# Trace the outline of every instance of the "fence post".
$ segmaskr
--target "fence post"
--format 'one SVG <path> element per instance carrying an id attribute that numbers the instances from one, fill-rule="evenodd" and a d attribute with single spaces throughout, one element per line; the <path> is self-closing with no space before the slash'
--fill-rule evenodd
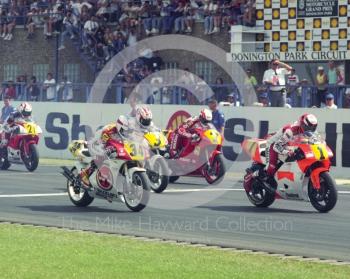
<path id="1" fill-rule="evenodd" d="M 117 84 L 116 89 L 116 103 L 118 104 L 122 103 L 122 92 L 123 94 L 122 90 L 122 86 L 119 84 Z"/>

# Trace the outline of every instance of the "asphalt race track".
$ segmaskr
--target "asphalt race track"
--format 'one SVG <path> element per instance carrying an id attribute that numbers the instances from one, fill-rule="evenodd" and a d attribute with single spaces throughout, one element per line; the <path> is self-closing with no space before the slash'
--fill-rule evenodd
<path id="1" fill-rule="evenodd" d="M 240 187 L 241 183 L 234 177 L 228 176 L 222 184 L 217 187 L 230 189 L 223 191 L 223 195 L 207 203 L 191 208 L 179 210 L 168 210 L 147 207 L 144 211 L 137 213 L 130 212 L 123 203 L 109 203 L 103 200 L 95 200 L 88 208 L 78 208 L 71 203 L 65 191 L 66 179 L 58 173 L 58 167 L 50 166 L 42 166 L 34 173 L 27 173 L 22 166 L 16 166 L 7 171 L 0 171 L 0 220 L 71 228 L 76 229 L 112 232 L 207 244 L 266 251 L 294 255 L 350 261 L 350 187 L 339 187 L 339 197 L 337 206 L 333 211 L 327 214 L 321 214 L 315 211 L 309 203 L 289 201 L 277 201 L 268 209 L 258 209 L 251 205 Z M 178 183 L 169 185 L 168 195 L 183 195 L 190 192 L 194 195 L 202 189 L 203 180 L 192 178 L 181 178 Z M 157 194 L 152 194 L 151 200 L 157 198 Z"/>

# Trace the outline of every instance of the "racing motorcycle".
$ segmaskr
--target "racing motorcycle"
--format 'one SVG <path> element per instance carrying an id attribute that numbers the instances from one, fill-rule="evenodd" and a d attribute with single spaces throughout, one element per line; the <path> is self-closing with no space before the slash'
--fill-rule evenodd
<path id="1" fill-rule="evenodd" d="M 252 166 L 247 171 L 244 181 L 244 187 L 249 200 L 253 204 L 258 207 L 269 207 L 276 199 L 295 200 L 310 201 L 313 207 L 320 212 L 327 212 L 333 209 L 337 201 L 337 192 L 335 182 L 329 174 L 331 163 L 330 159 L 333 157 L 333 153 L 326 143 L 318 133 L 307 133 L 293 137 L 287 147 L 295 152 L 291 157 L 279 155 L 279 159 L 276 172 L 273 178 L 266 180 L 259 177 L 256 173 L 266 165 L 266 153 L 267 139 L 247 139 L 243 141 L 242 146 L 243 150 L 250 156 L 253 162 Z"/>
<path id="2" fill-rule="evenodd" d="M 182 173 L 187 176 L 204 177 L 208 184 L 218 183 L 224 176 L 226 171 L 222 151 L 222 136 L 210 122 L 206 127 L 194 128 L 192 132 L 198 135 L 198 139 L 194 141 L 193 140 L 181 147 L 183 149 L 179 151 L 177 156 L 170 157 L 170 159 L 176 159 L 171 162 L 170 168 L 172 172 L 169 181 L 172 182 L 178 181 L 179 177 L 176 173 Z M 168 139 L 170 146 L 173 139 L 174 141 L 174 135 L 177 131 L 167 131 Z"/>
<path id="3" fill-rule="evenodd" d="M 93 159 L 87 142 L 82 140 L 75 140 L 69 145 L 69 150 L 77 161 L 74 167 L 70 170 L 66 167 L 62 167 L 63 171 L 62 173 L 67 179 L 67 188 L 69 197 L 72 203 L 79 207 L 85 207 L 91 204 L 95 198 L 105 199 L 110 202 L 117 201 L 123 201 L 129 209 L 136 212 L 143 210 L 146 206 L 149 200 L 150 188 L 146 172 L 142 162 L 149 156 L 146 148 L 144 142 L 138 142 L 130 139 L 126 139 L 121 142 L 115 141 L 113 144 L 118 153 L 114 153 L 109 157 L 107 157 L 94 173 L 90 177 L 90 182 L 93 189 L 87 189 L 83 186 L 79 175 L 80 171 L 88 166 Z"/>
<path id="4" fill-rule="evenodd" d="M 167 139 L 161 130 L 155 128 L 151 131 L 144 132 L 144 137 L 148 143 L 149 146 L 152 152 L 152 156 L 145 162 L 145 166 L 150 183 L 151 188 L 154 192 L 159 193 L 163 192 L 167 187 L 169 183 L 169 169 L 164 156 L 168 156 L 167 151 L 168 142 Z"/>
<path id="5" fill-rule="evenodd" d="M 34 122 L 28 121 L 14 123 L 18 127 L 17 131 L 11 134 L 7 147 L 0 148 L 0 170 L 6 170 L 13 164 L 24 164 L 27 170 L 31 172 L 35 171 L 37 169 L 39 162 L 39 155 L 37 147 L 39 140 L 40 134 L 42 134 L 42 129 Z M 0 124 L 0 134 L 5 133 Z"/>

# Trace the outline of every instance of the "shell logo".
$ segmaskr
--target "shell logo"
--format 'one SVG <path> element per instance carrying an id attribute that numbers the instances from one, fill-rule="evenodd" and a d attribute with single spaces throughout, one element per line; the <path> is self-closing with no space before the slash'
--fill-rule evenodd
<path id="1" fill-rule="evenodd" d="M 345 5 L 341 6 L 339 6 L 339 15 L 342 16 L 346 16 L 347 14 L 347 6 Z"/>
<path id="2" fill-rule="evenodd" d="M 280 2 L 280 6 L 283 7 L 287 7 L 288 3 L 288 0 L 281 0 Z"/>
<path id="3" fill-rule="evenodd" d="M 272 36 L 273 40 L 274 41 L 278 41 L 280 37 L 280 36 L 279 32 L 273 32 Z"/>
<path id="4" fill-rule="evenodd" d="M 288 50 L 288 45 L 286 43 L 282 43 L 280 47 L 280 51 L 283 52 L 287 52 Z"/>
<path id="5" fill-rule="evenodd" d="M 350 41 L 348 41 L 347 44 L 347 50 L 350 50 Z"/>
<path id="6" fill-rule="evenodd" d="M 336 18 L 332 18 L 330 22 L 331 27 L 334 28 L 338 27 L 338 19 Z"/>
<path id="7" fill-rule="evenodd" d="M 330 34 L 329 30 L 323 30 L 322 33 L 322 39 L 329 39 L 330 35 Z"/>
<path id="8" fill-rule="evenodd" d="M 340 29 L 339 32 L 339 37 L 340 39 L 344 39 L 347 38 L 347 33 L 346 29 Z"/>
<path id="9" fill-rule="evenodd" d="M 96 177 L 98 186 L 103 190 L 108 191 L 112 189 L 113 185 L 113 176 L 111 171 L 110 168 L 104 165 L 98 169 Z"/>
<path id="10" fill-rule="evenodd" d="M 300 42 L 297 44 L 297 50 L 300 51 L 304 51 L 304 43 Z"/>
<path id="11" fill-rule="evenodd" d="M 257 19 L 262 19 L 264 15 L 263 11 L 261 10 L 257 10 L 256 15 Z"/>
<path id="12" fill-rule="evenodd" d="M 294 8 L 290 8 L 288 12 L 289 18 L 295 18 L 296 16 L 296 9 Z"/>
<path id="13" fill-rule="evenodd" d="M 280 15 L 280 13 L 278 9 L 274 9 L 273 12 L 273 17 L 274 19 L 278 19 Z"/>
<path id="14" fill-rule="evenodd" d="M 314 42 L 313 45 L 313 50 L 316 51 L 320 51 L 321 49 L 321 43 L 319 42 Z"/>
<path id="15" fill-rule="evenodd" d="M 338 42 L 334 41 L 332 41 L 330 45 L 330 49 L 333 50 L 338 50 Z"/>
<path id="16" fill-rule="evenodd" d="M 296 32 L 294 31 L 290 31 L 288 35 L 289 40 L 293 41 L 294 40 L 296 39 Z"/>
<path id="17" fill-rule="evenodd" d="M 311 38 L 311 31 L 310 30 L 306 30 L 305 33 L 305 40 L 310 40 Z"/>
<path id="18" fill-rule="evenodd" d="M 304 19 L 298 19 L 297 24 L 297 28 L 299 29 L 303 29 L 305 25 Z"/>
<path id="19" fill-rule="evenodd" d="M 270 43 L 265 43 L 264 46 L 264 51 L 266 52 L 270 52 L 271 50 L 271 48 Z"/>
<path id="20" fill-rule="evenodd" d="M 282 20 L 280 23 L 280 28 L 283 29 L 287 29 L 288 27 L 288 22 L 286 20 Z"/>
<path id="21" fill-rule="evenodd" d="M 264 7 L 266 8 L 270 8 L 272 5 L 272 1 L 270 0 L 265 0 L 264 3 Z"/>
<path id="22" fill-rule="evenodd" d="M 320 28 L 321 26 L 321 19 L 317 18 L 319 19 L 314 19 L 313 26 L 314 24 L 314 28 Z"/>
<path id="23" fill-rule="evenodd" d="M 179 127 L 180 123 L 181 124 L 187 119 L 192 116 L 186 111 L 181 110 L 176 112 L 170 117 L 170 118 L 166 127 L 167 130 L 174 130 Z"/>
<path id="24" fill-rule="evenodd" d="M 266 21 L 265 24 L 264 28 L 265 26 L 265 30 L 271 30 L 272 26 L 271 21 Z"/>

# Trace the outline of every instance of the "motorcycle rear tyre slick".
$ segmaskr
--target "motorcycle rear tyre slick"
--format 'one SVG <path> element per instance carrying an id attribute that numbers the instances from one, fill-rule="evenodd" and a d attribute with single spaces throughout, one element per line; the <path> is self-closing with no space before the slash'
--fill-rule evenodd
<path id="1" fill-rule="evenodd" d="M 30 159 L 28 159 L 32 162 L 29 164 L 28 163 L 26 160 L 24 161 L 25 167 L 26 167 L 28 171 L 32 172 L 36 170 L 38 166 L 39 162 L 39 155 L 38 150 L 36 145 L 31 144 L 30 146 L 29 144 L 29 149 Z"/>
<path id="2" fill-rule="evenodd" d="M 269 192 L 265 190 L 265 192 L 264 199 L 260 202 L 258 203 L 257 201 L 253 200 L 249 193 L 250 192 L 246 192 L 248 198 L 250 202 L 254 205 L 259 208 L 266 208 L 270 206 L 274 203 L 275 199 L 275 194 Z"/>
<path id="3" fill-rule="evenodd" d="M 155 187 L 153 182 L 151 181 L 150 180 L 151 189 L 156 193 L 162 193 L 167 187 L 169 183 L 169 176 L 165 175 L 161 175 L 160 181 L 161 180 L 159 187 Z M 162 168 L 162 173 L 168 173 L 168 167 L 166 163 L 164 158 L 159 158 L 158 160 L 157 158 L 157 163 L 159 163 L 161 170 Z"/>
<path id="4" fill-rule="evenodd" d="M 94 198 L 89 195 L 85 190 L 84 193 L 81 199 L 80 200 L 76 200 L 72 198 L 70 190 L 70 187 L 73 187 L 69 184 L 71 183 L 68 179 L 67 181 L 67 189 L 68 195 L 71 201 L 75 206 L 80 207 L 86 207 L 90 205 L 93 202 Z M 76 168 L 74 166 L 71 170 L 72 173 L 76 172 Z"/>
<path id="5" fill-rule="evenodd" d="M 314 200 L 312 195 L 310 195 L 312 188 L 311 180 L 310 179 L 309 188 L 309 198 L 312 205 L 315 209 L 321 213 L 326 213 L 333 209 L 337 203 L 338 195 L 335 182 L 328 172 L 324 172 L 320 174 L 320 177 L 323 178 L 328 187 L 330 194 L 328 203 L 324 205 L 325 206 L 319 204 L 316 200 Z"/>
<path id="6" fill-rule="evenodd" d="M 143 192 L 141 200 L 139 204 L 135 206 L 132 206 L 132 205 L 128 203 L 128 199 L 124 196 L 125 203 L 128 208 L 133 211 L 136 212 L 142 211 L 146 206 L 148 203 L 150 197 L 150 193 L 151 187 L 149 186 L 148 179 L 146 172 L 140 172 L 136 171 L 135 173 L 134 171 L 133 178 L 136 174 L 141 179 L 142 183 Z"/>

